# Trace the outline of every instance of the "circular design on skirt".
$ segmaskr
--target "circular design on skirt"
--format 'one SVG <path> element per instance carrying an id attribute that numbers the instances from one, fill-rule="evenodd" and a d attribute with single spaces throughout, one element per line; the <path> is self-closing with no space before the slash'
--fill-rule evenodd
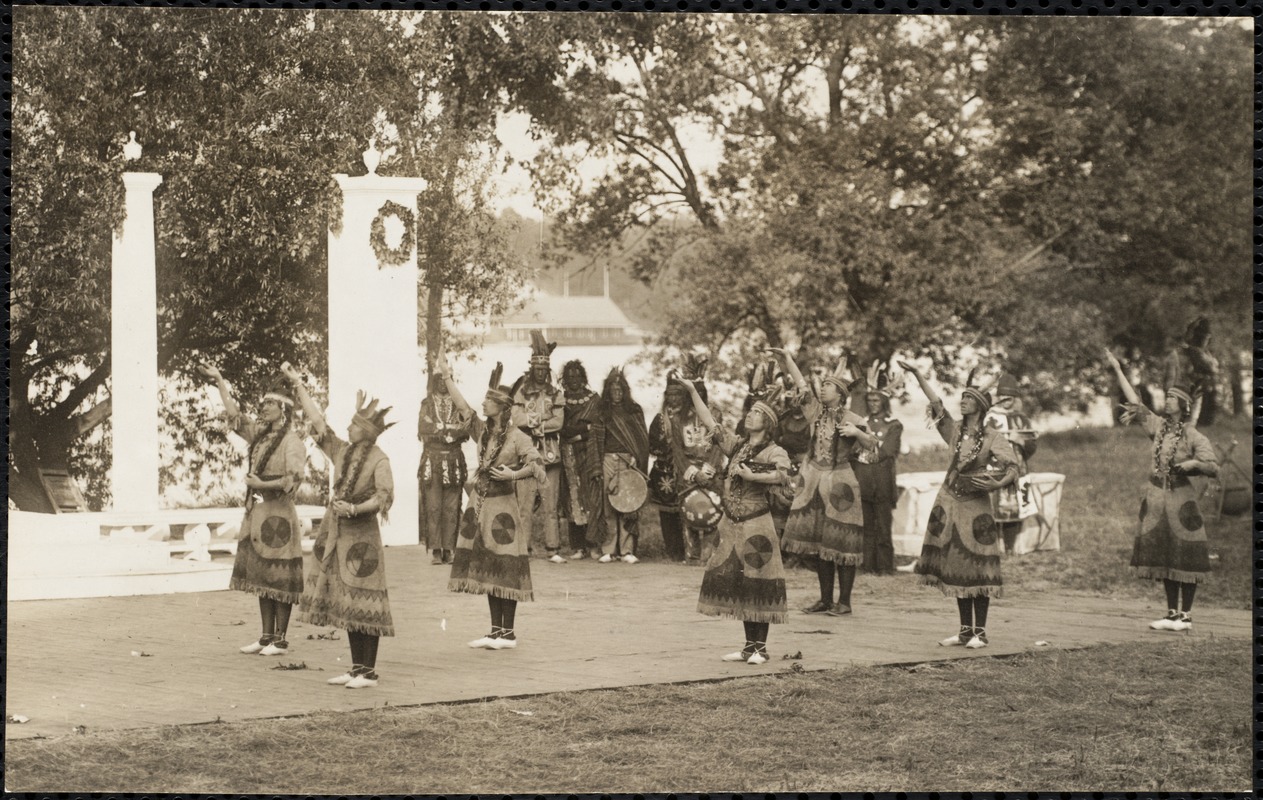
<path id="1" fill-rule="evenodd" d="M 744 544 L 742 556 L 745 563 L 753 569 L 761 569 L 771 561 L 776 547 L 767 536 L 758 533 L 748 538 Z"/>
<path id="2" fill-rule="evenodd" d="M 944 508 L 940 505 L 936 505 L 931 511 L 927 528 L 928 532 L 931 537 L 936 538 L 940 536 L 944 530 L 946 513 Z"/>
<path id="3" fill-rule="evenodd" d="M 829 493 L 829 500 L 831 505 L 839 511 L 845 511 L 851 508 L 854 504 L 855 498 L 855 494 L 854 490 L 850 484 L 843 482 L 837 482 L 831 489 Z"/>
<path id="4" fill-rule="evenodd" d="M 280 516 L 269 516 L 261 523 L 260 538 L 267 547 L 278 548 L 283 546 L 290 541 L 292 533 L 291 525 L 289 520 Z"/>
<path id="5" fill-rule="evenodd" d="M 476 537 L 478 526 L 476 516 L 472 508 L 467 508 L 463 514 L 461 523 L 459 527 L 459 533 L 462 539 L 472 539 Z"/>
<path id="6" fill-rule="evenodd" d="M 348 549 L 346 556 L 346 563 L 348 568 L 356 577 L 363 578 L 373 574 L 379 566 L 379 558 L 376 548 L 367 542 L 357 542 Z"/>
<path id="7" fill-rule="evenodd" d="M 1203 525 L 1203 519 L 1196 501 L 1189 500 L 1182 505 L 1177 515 L 1181 524 L 1187 531 L 1198 531 Z"/>
<path id="8" fill-rule="evenodd" d="M 1147 498 L 1142 498 L 1139 511 L 1139 519 L 1144 520 L 1147 514 L 1148 509 Z"/>
<path id="9" fill-rule="evenodd" d="M 497 544 L 504 545 L 510 544 L 515 540 L 516 523 L 511 514 L 505 513 L 501 513 L 496 515 L 492 522 L 491 533 L 494 540 Z"/>
<path id="10" fill-rule="evenodd" d="M 978 543 L 984 545 L 991 545 L 995 543 L 997 536 L 997 525 L 995 519 L 989 514 L 984 513 L 977 516 L 973 521 L 972 528 L 973 536 Z"/>

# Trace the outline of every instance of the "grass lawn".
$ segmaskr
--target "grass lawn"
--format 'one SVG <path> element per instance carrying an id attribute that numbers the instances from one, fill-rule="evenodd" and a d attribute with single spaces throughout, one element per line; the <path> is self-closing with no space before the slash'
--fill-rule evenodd
<path id="1" fill-rule="evenodd" d="M 1068 652 L 1044 651 L 1007 659 L 970 659 L 905 669 L 892 667 L 778 675 L 694 685 L 669 685 L 547 695 L 474 704 L 317 715 L 298 719 L 166 728 L 124 733 L 8 742 L 5 785 L 10 792 L 97 791 L 304 794 L 627 792 L 689 791 L 776 792 L 832 791 L 1247 790 L 1251 784 L 1250 644 L 1245 640 L 1181 637 Z"/>

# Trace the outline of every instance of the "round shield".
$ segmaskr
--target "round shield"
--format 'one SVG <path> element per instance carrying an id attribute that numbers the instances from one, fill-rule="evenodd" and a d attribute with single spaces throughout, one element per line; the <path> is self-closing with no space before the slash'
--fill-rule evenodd
<path id="1" fill-rule="evenodd" d="M 609 503 L 616 511 L 626 514 L 633 513 L 639 510 L 647 500 L 648 492 L 648 485 L 645 477 L 636 470 L 626 469 L 618 473 L 613 486 L 609 487 Z"/>
<path id="2" fill-rule="evenodd" d="M 685 494 L 681 504 L 681 511 L 685 521 L 690 527 L 706 530 L 713 530 L 722 518 L 721 499 L 715 492 L 695 486 Z"/>

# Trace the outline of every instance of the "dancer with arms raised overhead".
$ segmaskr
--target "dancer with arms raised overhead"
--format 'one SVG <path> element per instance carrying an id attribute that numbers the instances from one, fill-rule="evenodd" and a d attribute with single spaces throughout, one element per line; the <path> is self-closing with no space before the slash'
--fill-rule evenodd
<path id="1" fill-rule="evenodd" d="M 1153 443 L 1152 467 L 1148 482 L 1144 487 L 1131 563 L 1138 577 L 1163 581 L 1168 605 L 1168 615 L 1149 624 L 1154 630 L 1187 631 L 1192 625 L 1191 611 L 1197 584 L 1204 581 L 1210 569 L 1207 535 L 1191 476 L 1217 476 L 1218 466 L 1215 450 L 1207 438 L 1194 428 L 1195 402 L 1185 386 L 1167 386 L 1163 413 L 1159 415 L 1143 404 L 1113 353 L 1106 350 L 1106 359 L 1115 372 L 1127 402 L 1123 419 L 1126 423 L 1137 418 Z"/>
<path id="2" fill-rule="evenodd" d="M 984 425 L 985 414 L 993 403 L 988 390 L 973 385 L 974 371 L 970 372 L 960 399 L 961 420 L 952 417 L 921 371 L 907 362 L 897 363 L 915 378 L 929 401 L 928 415 L 952 453 L 942 486 L 935 499 L 916 571 L 924 584 L 939 587 L 944 594 L 956 598 L 961 623 L 958 633 L 941 641 L 939 645 L 977 649 L 989 645 L 986 629 L 990 598 L 1002 595 L 1001 560 L 1003 545 L 992 502 L 992 493 L 1017 480 L 1018 466 L 1011 446 L 1002 433 Z"/>
<path id="3" fill-rule="evenodd" d="M 355 690 L 377 686 L 376 661 L 380 637 L 395 635 L 385 575 L 385 557 L 378 517 L 385 518 L 394 500 L 393 475 L 388 457 L 376 444 L 377 437 L 394 424 L 384 421 L 389 408 L 378 410 L 378 400 L 368 401 L 363 392 L 358 392 L 356 410 L 348 427 L 346 441 L 336 436 L 328 426 L 323 412 L 310 396 L 299 373 L 286 362 L 281 369 L 291 381 L 318 444 L 333 464 L 334 487 L 313 548 L 312 565 L 301 601 L 300 619 L 308 624 L 346 629 L 352 656 L 352 670 L 327 682 Z"/>

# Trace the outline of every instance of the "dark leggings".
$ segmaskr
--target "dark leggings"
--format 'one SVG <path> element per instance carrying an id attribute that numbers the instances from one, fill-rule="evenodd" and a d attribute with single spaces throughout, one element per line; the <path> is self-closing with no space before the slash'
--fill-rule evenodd
<path id="1" fill-rule="evenodd" d="M 492 628 L 509 632 L 508 638 L 516 638 L 513 634 L 515 616 L 517 601 L 498 597 L 489 594 L 488 598 Z"/>
<path id="2" fill-rule="evenodd" d="M 267 637 L 274 637 L 280 641 L 285 641 L 288 624 L 292 608 L 292 604 L 282 602 L 269 598 L 259 597 L 259 605 L 262 623 L 263 634 Z"/>
<path id="3" fill-rule="evenodd" d="M 985 628 L 986 624 L 990 598 L 986 596 L 957 598 L 961 627 Z"/>
<path id="4" fill-rule="evenodd" d="M 379 640 L 378 636 L 355 631 L 348 631 L 348 637 L 352 656 L 353 672 L 357 666 L 366 672 L 373 672 L 375 668 Z"/>
<path id="5" fill-rule="evenodd" d="M 818 557 L 816 566 L 820 590 L 821 601 L 826 604 L 832 604 L 835 569 L 838 577 L 839 595 L 839 605 L 851 606 L 851 596 L 857 569 L 856 565 L 843 565 Z"/>
<path id="6" fill-rule="evenodd" d="M 1197 583 L 1186 583 L 1168 579 L 1163 580 L 1167 599 L 1168 609 L 1177 610 L 1187 613 L 1191 611 L 1197 586 Z"/>
<path id="7" fill-rule="evenodd" d="M 743 622 L 747 642 L 745 650 L 751 652 L 764 648 L 766 644 L 770 627 L 770 623 L 762 623 L 745 621 Z"/>

